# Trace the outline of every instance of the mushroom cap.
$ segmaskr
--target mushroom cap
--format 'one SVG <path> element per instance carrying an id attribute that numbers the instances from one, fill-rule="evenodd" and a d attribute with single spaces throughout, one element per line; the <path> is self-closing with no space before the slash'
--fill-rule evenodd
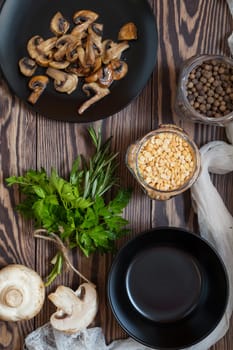
<path id="1" fill-rule="evenodd" d="M 39 313 L 43 305 L 45 296 L 45 289 L 44 284 L 40 276 L 33 270 L 23 265 L 17 264 L 11 264 L 0 270 L 0 319 L 6 321 L 14 321 L 27 320 L 32 318 Z"/>
<path id="2" fill-rule="evenodd" d="M 57 311 L 51 315 L 50 321 L 52 326 L 56 329 L 68 333 L 75 333 L 79 331 L 87 328 L 94 319 L 98 310 L 98 306 L 97 293 L 95 287 L 89 283 L 84 283 L 80 285 L 76 292 L 69 288 L 65 286 L 59 286 L 54 293 L 49 294 L 48 298 L 50 299 L 57 308 Z"/>

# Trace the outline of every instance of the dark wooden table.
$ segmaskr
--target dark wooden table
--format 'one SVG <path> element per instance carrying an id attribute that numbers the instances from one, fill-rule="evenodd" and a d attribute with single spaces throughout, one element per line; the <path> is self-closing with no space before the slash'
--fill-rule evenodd
<path id="1" fill-rule="evenodd" d="M 175 114 L 173 108 L 179 69 L 183 60 L 197 53 L 218 53 L 230 55 L 226 40 L 233 29 L 232 19 L 225 0 L 151 0 L 159 35 L 157 64 L 152 76 L 139 96 L 126 108 L 119 113 L 102 121 L 95 122 L 94 127 L 100 127 L 105 138 L 113 134 L 112 150 L 120 152 L 120 165 L 118 170 L 122 187 L 133 187 L 133 197 L 125 212 L 125 216 L 130 222 L 131 235 L 118 242 L 118 248 L 127 240 L 144 230 L 162 225 L 180 226 L 198 232 L 197 219 L 192 209 L 189 192 L 165 202 L 152 201 L 146 197 L 126 168 L 124 159 L 127 146 L 136 139 L 155 128 L 161 123 L 176 123 L 184 128 L 200 146 L 211 140 L 225 139 L 224 128 L 207 126 L 180 121 Z M 21 174 L 28 168 L 38 169 L 42 166 L 48 169 L 53 165 L 61 175 L 67 174 L 73 161 L 79 153 L 87 154 L 88 150 L 86 124 L 73 124 L 53 121 L 29 111 L 19 99 L 11 94 L 2 77 L 0 83 L 0 236 L 0 268 L 12 263 L 24 264 L 36 270 L 43 277 L 50 270 L 49 261 L 55 249 L 52 245 L 32 237 L 33 226 L 13 210 L 20 196 L 16 190 L 9 191 L 4 180 L 7 176 Z M 127 337 L 114 318 L 107 301 L 106 286 L 108 271 L 112 261 L 112 254 L 101 256 L 97 254 L 88 259 L 77 253 L 73 255 L 73 263 L 90 279 L 97 284 L 100 301 L 100 308 L 95 323 L 103 328 L 107 341 Z M 47 322 L 54 309 L 50 302 L 46 300 L 43 309 L 37 317 L 29 321 L 16 323 L 0 322 L 0 349 L 20 350 L 25 336 L 33 330 Z M 229 209 L 233 214 L 233 175 L 214 176 L 214 182 L 224 199 Z M 56 285 L 61 283 L 76 289 L 80 282 L 77 276 L 67 270 L 46 292 L 55 289 Z M 230 329 L 226 336 L 215 345 L 211 350 L 233 350 L 233 320 Z"/>

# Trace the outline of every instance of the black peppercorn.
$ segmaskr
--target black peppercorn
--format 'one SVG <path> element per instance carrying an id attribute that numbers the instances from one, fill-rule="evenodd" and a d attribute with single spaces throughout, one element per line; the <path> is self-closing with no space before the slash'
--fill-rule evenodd
<path id="1" fill-rule="evenodd" d="M 221 117 L 233 111 L 233 67 L 229 64 L 217 59 L 206 61 L 195 68 L 189 73 L 186 86 L 187 98 L 192 107 L 198 112 L 209 117 Z"/>

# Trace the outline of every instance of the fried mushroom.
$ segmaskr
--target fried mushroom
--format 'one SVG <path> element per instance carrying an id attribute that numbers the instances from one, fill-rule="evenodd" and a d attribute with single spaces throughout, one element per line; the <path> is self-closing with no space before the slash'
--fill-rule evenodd
<path id="1" fill-rule="evenodd" d="M 102 60 L 104 64 L 108 64 L 111 61 L 115 59 L 120 59 L 122 52 L 129 48 L 129 45 L 127 41 L 125 41 L 118 43 L 114 42 L 111 40 L 105 40 L 103 43 L 103 51 Z"/>
<path id="2" fill-rule="evenodd" d="M 73 33 L 75 35 L 84 31 L 87 30 L 88 26 L 96 20 L 99 16 L 98 14 L 92 11 L 86 10 L 81 10 L 77 12 L 73 15 L 73 21 L 76 25 L 72 31 L 72 35 Z"/>
<path id="3" fill-rule="evenodd" d="M 32 59 L 28 57 L 24 57 L 19 60 L 19 66 L 20 72 L 24 75 L 28 77 L 31 77 L 35 72 L 37 68 L 37 64 L 36 64 L 35 60 Z"/>
<path id="4" fill-rule="evenodd" d="M 110 90 L 106 87 L 101 87 L 98 83 L 94 82 L 90 82 L 92 83 L 88 83 L 84 84 L 82 88 L 88 97 L 92 95 L 90 94 L 94 94 L 93 96 L 86 101 L 79 107 L 78 112 L 80 114 L 85 113 L 83 112 L 96 102 L 98 101 L 110 93 Z"/>
<path id="5" fill-rule="evenodd" d="M 136 40 L 137 38 L 137 29 L 136 25 L 132 22 L 131 22 L 124 24 L 120 29 L 118 35 L 118 39 L 119 41 L 126 40 Z"/>
<path id="6" fill-rule="evenodd" d="M 76 88 L 78 83 L 78 79 L 77 75 L 73 74 L 70 74 L 50 67 L 46 70 L 46 74 L 50 77 L 54 79 L 54 87 L 56 91 L 60 92 L 64 92 L 68 94 L 71 94 Z"/>
<path id="7" fill-rule="evenodd" d="M 28 85 L 31 90 L 33 90 L 29 97 L 28 96 L 28 101 L 33 104 L 35 104 L 45 89 L 49 81 L 49 79 L 47 76 L 43 75 L 36 75 L 31 78 Z"/>
<path id="8" fill-rule="evenodd" d="M 41 44 L 44 40 L 41 36 L 37 35 L 36 35 L 31 38 L 30 39 L 27 44 L 27 49 L 29 56 L 33 59 L 34 59 L 39 55 L 38 51 L 37 47 L 38 49 L 39 44 Z"/>
<path id="9" fill-rule="evenodd" d="M 112 60 L 110 64 L 112 71 L 113 76 L 113 80 L 119 80 L 121 79 L 127 74 L 128 70 L 128 66 L 126 62 L 121 60 Z"/>
<path id="10" fill-rule="evenodd" d="M 63 35 L 67 33 L 70 27 L 70 24 L 65 18 L 62 14 L 61 12 L 57 12 L 53 17 L 50 23 L 50 29 L 55 35 L 60 36 L 58 35 Z"/>

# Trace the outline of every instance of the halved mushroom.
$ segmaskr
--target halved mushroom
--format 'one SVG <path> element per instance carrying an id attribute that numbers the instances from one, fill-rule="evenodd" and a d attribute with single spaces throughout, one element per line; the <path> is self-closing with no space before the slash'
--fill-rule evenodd
<path id="1" fill-rule="evenodd" d="M 65 286 L 59 286 L 54 293 L 48 295 L 49 300 L 57 307 L 57 311 L 51 316 L 50 321 L 52 327 L 60 331 L 68 333 L 75 333 L 81 331 L 85 329 L 91 324 L 95 317 L 97 313 L 98 309 L 98 303 L 96 290 L 94 286 L 89 283 L 84 283 L 80 285 L 76 292 L 69 288 Z"/>
<path id="2" fill-rule="evenodd" d="M 38 55 L 38 49 L 39 44 L 41 44 L 44 40 L 41 36 L 37 35 L 35 35 L 28 41 L 27 45 L 27 49 L 28 53 L 32 59 L 35 59 Z"/>
<path id="3" fill-rule="evenodd" d="M 124 24 L 120 29 L 118 35 L 118 39 L 119 41 L 124 40 L 136 40 L 137 38 L 137 30 L 136 25 L 132 22 L 131 22 Z"/>
<path id="4" fill-rule="evenodd" d="M 66 92 L 67 94 L 71 94 L 77 87 L 78 82 L 78 78 L 77 75 L 73 74 L 69 74 L 60 70 L 49 67 L 46 71 L 46 74 L 50 77 L 54 79 L 54 88 L 59 92 Z"/>
<path id="5" fill-rule="evenodd" d="M 94 94 L 94 96 L 93 96 L 82 104 L 79 108 L 78 111 L 79 114 L 81 114 L 92 105 L 110 93 L 110 90 L 106 87 L 101 87 L 98 83 L 94 82 L 92 82 L 83 85 L 83 90 L 89 97 L 93 92 Z"/>
<path id="6" fill-rule="evenodd" d="M 36 75 L 38 76 L 33 76 L 30 80 L 28 85 L 31 90 L 33 90 L 33 91 L 28 98 L 28 101 L 33 104 L 35 104 L 45 89 L 49 81 L 48 77 L 43 75 Z"/>
<path id="7" fill-rule="evenodd" d="M 121 55 L 123 51 L 129 48 L 129 45 L 127 41 L 119 42 L 121 43 L 116 43 L 111 40 L 105 40 L 103 43 L 103 51 L 102 60 L 104 64 L 108 64 L 111 61 L 115 59 L 120 59 Z"/>
<path id="8" fill-rule="evenodd" d="M 73 20 L 76 25 L 74 29 L 72 30 L 72 34 L 74 34 L 74 35 L 84 31 L 87 30 L 88 26 L 96 20 L 99 16 L 98 14 L 92 11 L 86 10 L 80 10 L 73 15 Z"/>
<path id="9" fill-rule="evenodd" d="M 37 66 L 36 62 L 32 59 L 28 57 L 24 57 L 19 60 L 19 68 L 22 74 L 28 77 L 31 77 L 35 72 L 37 68 Z"/>
<path id="10" fill-rule="evenodd" d="M 50 30 L 56 35 L 61 35 L 65 34 L 69 30 L 70 24 L 65 18 L 62 14 L 61 12 L 57 12 L 53 17 L 50 23 Z"/>
<path id="11" fill-rule="evenodd" d="M 11 264 L 0 270 L 0 319 L 6 321 L 17 321 L 30 319 L 37 315 L 43 306 L 45 295 L 45 289 L 43 281 L 35 271 L 23 265 Z"/>
<path id="12" fill-rule="evenodd" d="M 113 75 L 113 79 L 115 80 L 119 80 L 121 79 L 127 74 L 128 70 L 128 66 L 126 62 L 121 60 L 113 60 L 112 62 L 111 60 L 110 66 L 112 70 Z"/>

